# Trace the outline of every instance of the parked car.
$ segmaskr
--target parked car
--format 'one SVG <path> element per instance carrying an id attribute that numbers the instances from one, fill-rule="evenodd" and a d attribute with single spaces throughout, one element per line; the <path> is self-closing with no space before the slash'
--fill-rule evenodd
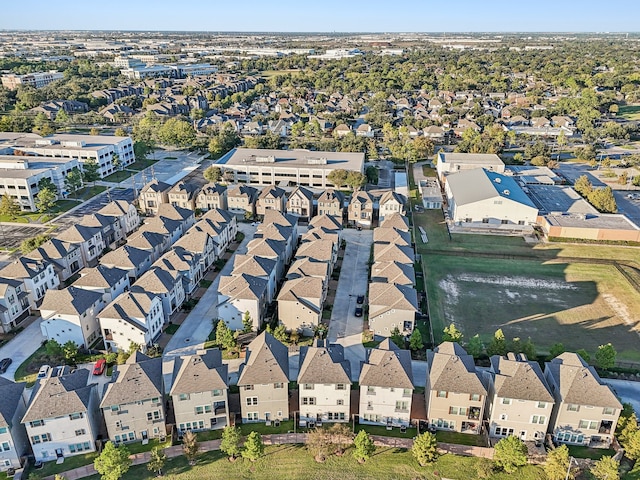
<path id="1" fill-rule="evenodd" d="M 10 358 L 5 358 L 0 361 L 0 374 L 2 374 L 6 372 L 8 368 L 11 364 L 12 363 L 12 359 Z"/>
<path id="2" fill-rule="evenodd" d="M 362 317 L 363 313 L 363 308 L 361 307 L 356 307 L 355 312 L 355 316 L 358 317 Z"/>
<path id="3" fill-rule="evenodd" d="M 49 365 L 43 365 L 40 369 L 37 376 L 37 379 L 42 379 L 46 378 L 51 368 Z"/>
<path id="4" fill-rule="evenodd" d="M 357 296 L 357 303 L 358 305 L 362 305 L 364 303 L 365 297 L 364 295 L 361 295 Z"/>
<path id="5" fill-rule="evenodd" d="M 105 371 L 106 365 L 106 361 L 103 357 L 96 362 L 96 363 L 93 370 L 93 375 L 102 375 Z"/>
<path id="6" fill-rule="evenodd" d="M 640 194 L 634 193 L 629 193 L 631 194 L 627 194 L 626 197 L 627 199 L 634 200 L 640 199 Z"/>

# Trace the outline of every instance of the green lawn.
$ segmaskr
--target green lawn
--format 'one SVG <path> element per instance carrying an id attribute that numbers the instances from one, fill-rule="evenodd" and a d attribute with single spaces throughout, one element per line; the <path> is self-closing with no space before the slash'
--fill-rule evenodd
<path id="1" fill-rule="evenodd" d="M 137 172 L 123 170 L 121 171 L 117 171 L 103 178 L 103 181 L 110 182 L 119 183 L 129 178 Z"/>
<path id="2" fill-rule="evenodd" d="M 175 334 L 179 328 L 179 325 L 175 324 L 170 324 L 165 328 L 164 333 L 171 335 Z"/>
<path id="3" fill-rule="evenodd" d="M 64 462 L 62 464 L 58 464 L 54 461 L 45 462 L 42 469 L 33 471 L 37 473 L 38 478 L 43 478 L 83 466 L 92 464 L 97 456 L 97 452 L 92 452 L 90 453 L 77 455 L 65 458 Z"/>
<path id="4" fill-rule="evenodd" d="M 43 365 L 48 364 L 49 358 L 47 355 L 45 346 L 42 346 L 23 362 L 17 369 L 15 375 L 15 382 L 27 382 L 27 386 L 30 386 L 34 384 L 36 380 L 38 369 Z"/>
<path id="5" fill-rule="evenodd" d="M 149 159 L 145 159 L 141 160 L 139 159 L 134 162 L 134 163 L 127 166 L 127 169 L 131 170 L 140 171 L 145 169 L 157 163 L 157 160 Z"/>
<path id="6" fill-rule="evenodd" d="M 463 445 L 474 446 L 478 446 L 485 447 L 487 446 L 483 439 L 483 437 L 479 435 L 466 434 L 457 432 L 441 431 L 440 430 L 436 432 L 436 438 L 438 442 Z"/>
<path id="7" fill-rule="evenodd" d="M 10 216 L 6 215 L 0 215 L 0 222 L 22 223 L 29 223 L 29 217 L 33 215 L 32 213 L 29 213 L 29 215 L 20 215 L 15 218 L 11 218 Z M 41 216 L 37 213 L 37 217 Z"/>
<path id="8" fill-rule="evenodd" d="M 62 200 L 57 200 L 55 206 L 47 213 L 54 217 L 59 215 L 77 206 L 81 203 L 79 200 L 66 199 Z"/>
<path id="9" fill-rule="evenodd" d="M 568 445 L 569 453 L 572 457 L 578 458 L 598 460 L 603 456 L 614 456 L 616 452 L 612 449 L 598 449 L 590 448 L 582 446 Z"/>
<path id="10" fill-rule="evenodd" d="M 476 458 L 445 455 L 432 464 L 425 467 L 420 467 L 410 453 L 403 449 L 391 448 L 378 448 L 373 456 L 364 464 L 360 464 L 352 457 L 352 449 L 348 449 L 344 456 L 331 456 L 323 463 L 317 463 L 306 449 L 299 445 L 266 446 L 264 456 L 255 462 L 242 459 L 231 462 L 219 451 L 209 452 L 199 455 L 196 466 L 190 467 L 183 456 L 168 461 L 163 473 L 169 478 L 184 480 L 217 479 L 261 479 L 270 480 L 276 477 L 280 480 L 306 479 L 340 480 L 363 479 L 404 479 L 447 478 L 457 480 L 465 480 L 477 478 L 476 467 L 480 460 Z M 528 480 L 538 480 L 544 477 L 542 469 L 536 466 L 526 466 L 513 475 L 496 473 L 489 478 L 496 480 L 511 479 Z M 123 480 L 138 480 L 155 478 L 155 474 L 148 471 L 145 464 L 131 468 L 129 472 L 123 476 Z M 90 480 L 97 480 L 99 476 L 93 476 Z"/>
<path id="11" fill-rule="evenodd" d="M 107 186 L 96 185 L 94 186 L 87 186 L 77 191 L 77 197 L 80 199 L 87 200 L 107 190 Z M 75 199 L 76 194 L 74 194 Z"/>
<path id="12" fill-rule="evenodd" d="M 383 426 L 366 425 L 360 424 L 356 424 L 355 429 L 356 435 L 359 431 L 364 430 L 371 435 L 391 437 L 413 439 L 417 434 L 417 428 L 407 428 L 407 432 L 403 433 L 397 427 L 390 430 Z"/>
<path id="13" fill-rule="evenodd" d="M 640 120 L 640 105 L 627 105 L 619 107 L 618 116 L 623 117 L 628 120 Z"/>

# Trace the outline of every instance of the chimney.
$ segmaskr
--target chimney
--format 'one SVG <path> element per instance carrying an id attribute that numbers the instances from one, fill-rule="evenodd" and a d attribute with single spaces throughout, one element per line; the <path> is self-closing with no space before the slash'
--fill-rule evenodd
<path id="1" fill-rule="evenodd" d="M 508 352 L 507 355 L 507 359 L 513 361 L 517 361 L 515 354 L 512 352 Z"/>

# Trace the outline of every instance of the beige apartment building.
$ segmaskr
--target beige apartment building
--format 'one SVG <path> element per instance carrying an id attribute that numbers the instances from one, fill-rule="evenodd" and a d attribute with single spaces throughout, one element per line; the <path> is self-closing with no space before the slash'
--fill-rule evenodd
<path id="1" fill-rule="evenodd" d="M 230 417 L 228 395 L 228 366 L 222 363 L 221 352 L 217 349 L 211 349 L 200 353 L 181 358 L 176 361 L 174 381 L 170 391 L 172 399 L 177 428 L 181 434 L 187 431 L 197 431 L 219 429 L 231 424 Z"/>
<path id="2" fill-rule="evenodd" d="M 288 377 L 289 367 L 288 348 L 265 331 L 256 337 L 248 346 L 246 360 L 239 373 L 238 385 L 240 394 L 240 401 L 242 422 L 264 422 L 269 424 L 273 421 L 285 420 L 289 419 L 289 408 Z"/>
<path id="3" fill-rule="evenodd" d="M 301 218 L 303 220 L 308 221 L 313 215 L 313 193 L 308 189 L 299 186 L 294 189 L 289 196 L 286 203 L 286 212 Z"/>
<path id="4" fill-rule="evenodd" d="M 207 211 L 215 209 L 227 210 L 227 188 L 217 183 L 208 183 L 202 187 L 197 196 L 196 201 L 196 208 L 202 211 Z"/>
<path id="5" fill-rule="evenodd" d="M 165 203 L 169 203 L 168 193 L 171 188 L 169 184 L 157 180 L 153 180 L 142 188 L 139 195 L 139 207 L 142 212 L 148 214 L 157 214 L 159 205 Z"/>
<path id="6" fill-rule="evenodd" d="M 344 207 L 344 203 L 345 199 L 343 194 L 336 190 L 329 188 L 322 193 L 318 199 L 318 215 L 328 215 L 336 217 L 342 222 Z"/>
<path id="7" fill-rule="evenodd" d="M 125 364 L 119 367 L 111 382 L 107 386 L 104 396 L 100 405 L 106 425 L 109 439 L 115 443 L 140 441 L 144 442 L 152 438 L 162 438 L 166 437 L 164 400 L 163 395 L 162 358 L 150 358 L 140 352 L 135 352 L 129 358 Z"/>
<path id="8" fill-rule="evenodd" d="M 427 354 L 427 375 L 425 393 L 427 417 L 431 426 L 436 429 L 453 431 L 471 434 L 479 434 L 481 430 L 487 393 L 479 375 L 476 371 L 474 361 L 459 344 L 451 342 L 444 342 Z"/>
<path id="9" fill-rule="evenodd" d="M 314 331 L 314 327 L 318 326 L 321 320 L 324 300 L 325 300 L 325 281 L 321 278 L 310 276 L 306 276 L 290 279 L 285 281 L 277 298 L 278 302 L 278 315 L 280 323 L 282 323 L 288 331 L 297 330 L 301 332 L 306 336 L 312 336 Z"/>
<path id="10" fill-rule="evenodd" d="M 180 181 L 168 191 L 168 202 L 173 206 L 185 208 L 191 210 L 196 210 L 196 202 L 199 191 L 198 185 L 187 183 Z"/>

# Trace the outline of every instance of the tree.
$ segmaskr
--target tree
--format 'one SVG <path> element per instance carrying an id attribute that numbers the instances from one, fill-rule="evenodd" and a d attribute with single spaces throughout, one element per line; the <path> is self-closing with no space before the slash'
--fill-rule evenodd
<path id="1" fill-rule="evenodd" d="M 629 459 L 634 460 L 638 460 L 640 457 L 640 430 L 638 430 L 637 423 L 635 430 L 627 434 L 624 440 L 624 444 L 621 440 L 621 444 L 625 450 L 625 454 Z M 630 423 L 627 425 L 631 425 Z"/>
<path id="2" fill-rule="evenodd" d="M 100 132 L 98 128 L 94 127 L 93 126 L 90 130 L 90 135 L 95 136 L 101 135 L 100 134 Z"/>
<path id="3" fill-rule="evenodd" d="M 349 171 L 346 180 L 346 184 L 354 190 L 358 190 L 366 184 L 367 178 L 363 173 L 355 171 Z"/>
<path id="4" fill-rule="evenodd" d="M 498 355 L 506 355 L 507 351 L 507 346 L 504 334 L 503 335 L 502 329 L 498 329 L 494 334 L 494 337 L 491 342 L 487 347 L 487 353 L 489 356 Z"/>
<path id="5" fill-rule="evenodd" d="M 241 432 L 240 428 L 228 425 L 223 430 L 222 434 L 222 438 L 220 446 L 220 450 L 226 454 L 232 459 L 238 457 L 241 453 L 240 440 L 241 442 Z"/>
<path id="6" fill-rule="evenodd" d="M 27 254 L 39 247 L 50 239 L 50 236 L 46 234 L 39 234 L 34 237 L 28 238 L 22 241 L 20 245 L 20 250 L 23 255 Z"/>
<path id="7" fill-rule="evenodd" d="M 413 140 L 413 148 L 415 152 L 415 155 L 419 161 L 419 159 L 426 159 L 434 154 L 434 145 L 432 141 L 428 138 L 420 136 Z"/>
<path id="8" fill-rule="evenodd" d="M 6 216 L 13 220 L 17 218 L 20 214 L 20 207 L 18 203 L 6 192 L 0 199 L 0 215 Z"/>
<path id="9" fill-rule="evenodd" d="M 74 366 L 76 362 L 76 358 L 78 354 L 78 346 L 73 340 L 69 340 L 62 345 L 62 351 L 64 358 L 67 363 Z"/>
<path id="10" fill-rule="evenodd" d="M 117 137 L 126 137 L 128 136 L 126 131 L 123 128 L 119 127 L 115 129 L 114 134 Z"/>
<path id="11" fill-rule="evenodd" d="M 339 188 L 347 184 L 347 178 L 348 174 L 346 170 L 341 169 L 337 169 L 332 171 L 327 175 L 327 179 L 334 185 Z"/>
<path id="12" fill-rule="evenodd" d="M 217 345 L 224 349 L 233 349 L 236 345 L 236 340 L 232 331 L 228 328 L 226 324 L 223 320 L 219 320 L 216 327 L 216 339 L 215 341 Z"/>
<path id="13" fill-rule="evenodd" d="M 475 358 L 477 359 L 482 353 L 484 346 L 478 334 L 474 335 L 467 344 L 466 347 L 467 352 Z"/>
<path id="14" fill-rule="evenodd" d="M 196 133 L 190 122 L 177 118 L 170 118 L 158 129 L 157 134 L 159 141 L 165 144 L 180 147 L 190 147 L 196 138 Z"/>
<path id="15" fill-rule="evenodd" d="M 588 195 L 593 189 L 592 185 L 590 181 L 586 175 L 582 175 L 577 179 L 574 184 L 574 188 L 578 193 L 584 197 L 588 196 Z"/>
<path id="16" fill-rule="evenodd" d="M 444 328 L 443 332 L 442 341 L 445 342 L 445 341 L 452 342 L 456 342 L 460 343 L 463 337 L 463 335 L 452 322 L 449 326 Z"/>
<path id="17" fill-rule="evenodd" d="M 576 351 L 576 354 L 580 356 L 584 361 L 588 363 L 589 362 L 591 358 L 588 352 L 584 349 L 580 349 Z"/>
<path id="18" fill-rule="evenodd" d="M 261 435 L 256 431 L 252 431 L 248 436 L 244 444 L 244 448 L 242 453 L 243 458 L 247 458 L 252 461 L 255 461 L 263 455 L 264 451 L 264 445 L 262 441 Z"/>
<path id="19" fill-rule="evenodd" d="M 615 364 L 617 352 L 610 342 L 605 345 L 600 345 L 597 350 L 595 354 L 595 358 L 596 362 L 600 368 L 605 370 L 612 368 Z"/>
<path id="20" fill-rule="evenodd" d="M 51 178 L 47 177 L 44 177 L 38 181 L 38 189 L 41 190 L 46 188 L 52 191 L 56 194 L 58 193 L 58 190 L 56 186 L 53 182 Z"/>
<path id="21" fill-rule="evenodd" d="M 526 465 L 527 461 L 527 448 L 523 441 L 515 436 L 509 436 L 502 439 L 496 444 L 494 452 L 494 461 L 498 467 L 504 469 L 505 472 L 510 473 L 516 472 L 519 467 Z"/>
<path id="22" fill-rule="evenodd" d="M 569 469 L 570 462 L 568 446 L 564 445 L 561 445 L 548 453 L 546 461 L 543 467 L 548 480 L 564 480 Z M 569 472 L 569 478 L 573 479 L 575 477 Z"/>
<path id="23" fill-rule="evenodd" d="M 118 171 L 120 171 L 123 167 L 119 154 L 115 153 L 113 153 L 111 162 L 114 169 Z"/>
<path id="24" fill-rule="evenodd" d="M 307 439 L 305 443 L 307 449 L 313 454 L 315 461 L 319 463 L 324 462 L 329 453 L 330 443 L 331 445 L 328 429 L 324 428 L 314 428 L 307 433 Z"/>
<path id="25" fill-rule="evenodd" d="M 334 453 L 341 455 L 343 454 L 345 449 L 349 447 L 353 442 L 353 435 L 348 425 L 343 423 L 336 423 L 329 427 L 327 431 L 331 444 L 335 449 Z"/>
<path id="26" fill-rule="evenodd" d="M 253 319 L 252 319 L 249 311 L 245 311 L 242 321 L 243 325 L 243 333 L 248 333 L 252 331 L 253 329 Z"/>
<path id="27" fill-rule="evenodd" d="M 274 330 L 273 335 L 278 341 L 283 342 L 283 343 L 288 342 L 289 338 L 288 334 L 287 333 L 286 328 L 283 324 L 279 324 Z"/>
<path id="28" fill-rule="evenodd" d="M 543 166 L 547 164 L 550 159 L 547 157 L 540 155 L 538 155 L 531 159 L 531 164 L 535 166 Z"/>
<path id="29" fill-rule="evenodd" d="M 559 342 L 554 344 L 550 347 L 548 359 L 550 360 L 558 356 L 566 351 L 564 345 Z"/>
<path id="30" fill-rule="evenodd" d="M 597 480 L 620 480 L 619 469 L 619 463 L 610 456 L 603 456 L 591 467 L 590 472 Z"/>
<path id="31" fill-rule="evenodd" d="M 625 170 L 625 172 L 621 173 L 618 178 L 618 182 L 619 184 L 624 186 L 625 185 L 628 183 L 628 174 Z"/>
<path id="32" fill-rule="evenodd" d="M 55 192 L 47 188 L 45 188 L 40 190 L 36 196 L 35 205 L 39 212 L 44 213 L 48 211 L 56 205 L 57 196 Z"/>
<path id="33" fill-rule="evenodd" d="M 55 357 L 63 357 L 63 352 L 62 345 L 54 339 L 46 341 L 45 348 L 46 352 L 48 356 Z"/>
<path id="34" fill-rule="evenodd" d="M 428 431 L 415 438 L 411 451 L 413 455 L 421 466 L 423 466 L 436 460 L 438 456 L 436 436 Z"/>
<path id="35" fill-rule="evenodd" d="M 208 168 L 204 170 L 203 175 L 204 177 L 208 182 L 215 183 L 219 181 L 222 175 L 222 172 L 219 166 L 212 165 L 208 167 Z"/>
<path id="36" fill-rule="evenodd" d="M 95 159 L 88 159 L 83 165 L 82 178 L 85 183 L 92 183 L 95 187 L 95 182 L 100 179 L 99 166 Z"/>
<path id="37" fill-rule="evenodd" d="M 595 208 L 604 213 L 615 213 L 618 211 L 617 207 L 617 203 L 613 194 L 611 187 L 607 186 L 608 187 L 594 189 L 588 194 L 587 199 Z"/>
<path id="38" fill-rule="evenodd" d="M 151 472 L 156 472 L 157 476 L 162 476 L 162 470 L 164 467 L 167 458 L 162 449 L 158 447 L 154 447 L 150 453 L 150 459 L 147 465 L 147 469 Z"/>
<path id="39" fill-rule="evenodd" d="M 411 351 L 412 350 L 420 350 L 424 348 L 424 345 L 422 339 L 422 335 L 420 331 L 416 328 L 415 328 L 412 333 L 409 342 Z"/>
<path id="40" fill-rule="evenodd" d="M 128 455 L 130 455 L 129 451 L 125 445 L 121 445 L 117 447 L 110 441 L 106 443 L 106 444 L 101 454 L 94 460 L 94 467 L 101 475 L 101 480 L 119 480 L 129 469 L 132 462 Z"/>
<path id="41" fill-rule="evenodd" d="M 359 463 L 363 463 L 371 457 L 375 451 L 374 443 L 367 432 L 362 429 L 356 436 L 354 440 L 355 450 L 354 448 L 353 456 L 357 459 Z"/>
<path id="42" fill-rule="evenodd" d="M 184 433 L 183 439 L 183 444 L 182 446 L 184 455 L 188 460 L 190 465 L 195 465 L 195 460 L 199 451 L 200 446 L 199 445 L 196 434 L 189 430 Z"/>
<path id="43" fill-rule="evenodd" d="M 368 166 L 365 171 L 366 179 L 367 177 L 367 182 L 372 184 L 376 184 L 378 183 L 379 175 L 378 170 L 376 167 L 372 166 Z"/>
<path id="44" fill-rule="evenodd" d="M 390 338 L 393 343 L 397 346 L 402 349 L 405 347 L 405 342 L 404 338 L 401 334 L 398 327 L 396 327 L 392 330 Z"/>
<path id="45" fill-rule="evenodd" d="M 64 180 L 64 184 L 66 189 L 70 192 L 76 194 L 77 190 L 82 186 L 82 175 L 78 168 L 74 167 L 71 171 L 68 172 Z"/>

